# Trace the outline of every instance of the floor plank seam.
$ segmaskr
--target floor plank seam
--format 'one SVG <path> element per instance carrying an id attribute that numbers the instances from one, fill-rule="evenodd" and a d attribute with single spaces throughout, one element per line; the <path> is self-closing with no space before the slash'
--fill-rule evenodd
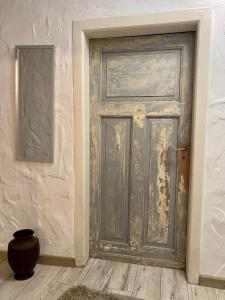
<path id="1" fill-rule="evenodd" d="M 162 297 L 162 269 L 161 267 L 160 276 L 160 300 Z"/>
<path id="2" fill-rule="evenodd" d="M 6 280 L 13 274 L 13 272 L 7 260 L 1 260 L 0 263 L 0 267 L 1 269 L 3 264 L 4 266 L 6 264 L 5 268 L 9 270 L 9 273 L 7 277 L 5 278 L 4 279 L 0 284 L 0 285 Z"/>
<path id="3" fill-rule="evenodd" d="M 128 277 L 130 270 L 131 266 L 129 263 L 128 268 L 128 270 L 127 270 L 124 282 L 121 288 L 122 291 L 125 290 L 126 282 L 127 284 Z"/>
<path id="4" fill-rule="evenodd" d="M 34 279 L 35 278 L 37 277 L 40 272 L 43 268 L 44 266 L 42 265 L 38 271 L 39 272 L 35 272 L 32 278 L 30 279 L 32 280 L 28 280 L 27 284 L 25 284 L 21 291 L 17 292 L 19 293 L 15 295 L 14 300 L 16 300 L 16 298 L 20 296 L 20 295 L 24 290 L 24 289 L 28 287 Z"/>
<path id="5" fill-rule="evenodd" d="M 103 289 L 103 290 L 105 293 L 107 289 L 112 277 L 114 269 L 115 269 L 116 264 L 114 263 L 113 262 L 113 267 L 111 273 L 111 274 L 104 288 Z"/>
<path id="6" fill-rule="evenodd" d="M 82 280 L 79 284 L 82 285 L 85 280 L 87 277 L 94 264 L 94 260 L 93 260 L 89 269 L 85 275 Z"/>
<path id="7" fill-rule="evenodd" d="M 10 278 L 13 274 L 13 272 L 12 272 L 5 278 L 4 279 L 0 284 L 0 288 L 2 284 Z"/>
<path id="8" fill-rule="evenodd" d="M 185 275 L 186 284 L 186 288 L 188 297 L 188 300 L 190 300 L 190 296 L 188 286 L 187 280 Z"/>
<path id="9" fill-rule="evenodd" d="M 134 297 L 135 297 L 134 293 L 137 280 L 137 278 L 139 271 L 140 266 L 138 265 L 136 273 L 133 287 L 131 295 Z"/>
<path id="10" fill-rule="evenodd" d="M 218 296 L 216 292 L 215 290 L 216 300 L 219 300 Z"/>
<path id="11" fill-rule="evenodd" d="M 175 277 L 176 273 L 175 275 L 175 270 L 173 270 L 173 286 L 172 299 L 174 300 L 175 298 Z"/>
<path id="12" fill-rule="evenodd" d="M 56 281 L 54 284 L 56 283 L 62 285 L 70 287 L 73 287 L 73 285 L 68 284 L 60 282 L 61 281 Z"/>

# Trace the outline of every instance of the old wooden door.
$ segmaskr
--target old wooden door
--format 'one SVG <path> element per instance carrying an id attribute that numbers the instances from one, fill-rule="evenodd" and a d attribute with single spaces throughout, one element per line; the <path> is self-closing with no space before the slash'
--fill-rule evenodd
<path id="1" fill-rule="evenodd" d="M 110 258 L 114 257 L 135 262 L 154 263 L 174 267 L 183 267 L 185 263 L 189 163 L 191 135 L 191 118 L 194 47 L 195 42 L 194 32 L 185 33 L 167 34 L 146 36 L 97 39 L 90 41 L 90 117 L 91 146 L 90 181 L 90 256 Z"/>

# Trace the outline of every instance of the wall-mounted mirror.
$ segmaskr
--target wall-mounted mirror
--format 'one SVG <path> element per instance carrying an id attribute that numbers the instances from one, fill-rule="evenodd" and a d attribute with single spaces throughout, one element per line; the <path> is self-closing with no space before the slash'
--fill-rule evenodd
<path id="1" fill-rule="evenodd" d="M 54 59 L 54 46 L 16 46 L 16 103 L 17 125 L 17 145 L 16 158 L 20 160 L 47 163 L 53 162 L 54 142 Z"/>

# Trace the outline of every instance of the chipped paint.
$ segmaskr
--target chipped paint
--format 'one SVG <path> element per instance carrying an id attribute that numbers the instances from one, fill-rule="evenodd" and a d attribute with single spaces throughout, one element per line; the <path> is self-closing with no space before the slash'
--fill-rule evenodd
<path id="1" fill-rule="evenodd" d="M 146 115 L 145 111 L 139 111 L 135 113 L 133 119 L 134 123 L 135 123 L 139 126 L 137 127 L 144 128 L 145 118 L 146 120 Z"/>
<path id="2" fill-rule="evenodd" d="M 168 239 L 169 217 L 169 205 L 170 193 L 169 189 L 170 183 L 170 176 L 169 176 L 167 163 L 168 157 L 168 139 L 172 133 L 172 128 L 163 127 L 160 132 L 157 148 L 157 166 L 157 172 L 158 170 L 157 177 L 158 201 L 157 200 L 158 218 L 159 218 L 156 225 L 158 229 L 154 232 L 158 232 L 159 236 L 156 238 L 158 242 L 166 244 Z"/>
<path id="3" fill-rule="evenodd" d="M 180 180 L 178 186 L 178 191 L 180 194 L 184 194 L 187 190 L 186 190 L 184 177 L 181 173 Z M 183 204 L 179 205 L 181 203 L 178 203 L 179 207 L 178 206 L 178 210 L 179 218 L 182 219 L 183 219 L 184 213 L 183 205 L 181 205 Z"/>
<path id="4" fill-rule="evenodd" d="M 124 138 L 124 123 L 120 123 L 115 126 L 116 138 L 116 143 L 118 147 L 118 151 L 122 150 L 121 149 L 121 145 L 122 145 L 121 143 L 123 142 L 124 144 L 124 139 L 123 141 L 122 141 L 121 140 L 123 136 L 123 140 Z"/>
<path id="5" fill-rule="evenodd" d="M 180 169 L 181 177 L 183 181 L 182 180 L 183 187 L 185 191 L 188 191 L 189 187 L 189 181 L 190 163 L 190 150 L 188 147 L 187 150 L 181 152 L 180 155 Z"/>

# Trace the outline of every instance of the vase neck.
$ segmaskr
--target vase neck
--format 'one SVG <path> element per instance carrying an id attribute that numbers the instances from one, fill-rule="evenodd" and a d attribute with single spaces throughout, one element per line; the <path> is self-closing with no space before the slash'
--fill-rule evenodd
<path id="1" fill-rule="evenodd" d="M 32 237 L 34 233 L 33 230 L 29 229 L 24 229 L 17 231 L 13 234 L 14 238 L 19 239 L 28 239 Z"/>

